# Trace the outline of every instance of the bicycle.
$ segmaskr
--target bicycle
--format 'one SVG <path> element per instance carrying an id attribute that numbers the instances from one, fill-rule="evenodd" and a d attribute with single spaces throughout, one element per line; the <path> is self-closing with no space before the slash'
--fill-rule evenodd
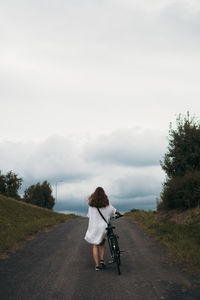
<path id="1" fill-rule="evenodd" d="M 120 267 L 121 262 L 120 253 L 120 249 L 118 241 L 119 237 L 118 235 L 114 233 L 113 229 L 115 229 L 114 225 L 113 227 L 110 221 L 108 224 L 108 227 L 106 228 L 107 232 L 107 237 L 110 251 L 112 259 L 112 263 L 115 263 L 116 265 L 117 271 L 119 275 L 121 274 Z M 116 219 L 122 217 L 123 215 L 119 216 L 113 217 Z"/>

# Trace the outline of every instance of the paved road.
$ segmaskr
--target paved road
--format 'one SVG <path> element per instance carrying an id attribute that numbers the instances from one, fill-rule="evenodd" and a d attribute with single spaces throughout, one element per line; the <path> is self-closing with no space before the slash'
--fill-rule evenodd
<path id="1" fill-rule="evenodd" d="M 91 246 L 84 241 L 83 237 L 87 227 L 87 219 L 81 218 L 77 218 L 69 221 L 56 227 L 50 232 L 39 233 L 35 239 L 27 241 L 24 248 L 9 256 L 9 259 L 0 259 L 0 300 L 11 300 L 9 299 L 22 300 L 91 300 L 101 299 L 104 300 L 124 300 L 128 299 L 141 300 L 167 299 L 170 300 L 200 300 L 200 289 L 193 278 L 185 273 L 167 257 L 165 250 L 159 246 L 157 242 L 153 241 L 136 225 L 130 219 L 123 219 L 115 220 L 118 234 L 120 235 L 120 247 L 126 251 L 122 256 L 122 264 L 121 268 L 122 274 L 119 276 L 113 266 L 109 265 L 107 269 L 103 271 L 95 271 L 91 253 Z M 108 251 L 106 252 L 106 260 L 109 260 Z"/>

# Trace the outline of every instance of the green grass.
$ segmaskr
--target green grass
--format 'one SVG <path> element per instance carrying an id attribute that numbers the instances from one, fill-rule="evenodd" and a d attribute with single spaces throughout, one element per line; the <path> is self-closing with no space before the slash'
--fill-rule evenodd
<path id="1" fill-rule="evenodd" d="M 75 217 L 75 215 L 68 215 L 64 214 L 56 213 L 50 210 L 46 209 L 9 198 L 0 195 L 0 254 L 11 248 L 16 247 L 17 244 L 22 241 L 37 233 L 38 231 L 43 230 L 48 227 L 65 221 L 70 218 Z"/>
<path id="2" fill-rule="evenodd" d="M 168 248 L 169 252 L 175 256 L 179 262 L 185 263 L 190 269 L 196 271 L 200 272 L 200 217 L 199 213 L 194 213 L 195 210 L 191 211 L 188 211 L 188 216 L 184 219 L 182 216 L 182 222 L 176 222 L 173 214 L 173 219 L 169 214 L 164 215 L 160 215 L 159 213 L 151 211 L 133 210 L 130 212 L 126 213 L 126 216 L 131 218 L 138 223 L 150 233 L 150 235 L 156 238 L 164 245 Z M 177 211 L 177 216 L 179 216 L 179 221 L 181 216 Z"/>

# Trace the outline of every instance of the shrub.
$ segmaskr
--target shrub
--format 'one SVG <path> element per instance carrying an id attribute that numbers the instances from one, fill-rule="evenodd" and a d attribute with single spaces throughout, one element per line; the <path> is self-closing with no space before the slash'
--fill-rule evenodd
<path id="1" fill-rule="evenodd" d="M 182 176 L 176 176 L 170 179 L 165 183 L 164 184 L 163 192 L 161 193 L 161 197 L 162 201 L 158 206 L 157 208 L 160 209 L 164 208 L 167 209 L 181 208 L 186 209 L 195 207 L 200 204 L 200 172 L 189 172 Z"/>

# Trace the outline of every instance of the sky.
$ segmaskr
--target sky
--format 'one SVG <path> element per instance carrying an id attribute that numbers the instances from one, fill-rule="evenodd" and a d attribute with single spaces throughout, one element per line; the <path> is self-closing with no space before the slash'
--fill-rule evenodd
<path id="1" fill-rule="evenodd" d="M 198 116 L 200 109 L 200 87 L 199 82 L 200 74 L 200 2 L 196 0 L 98 0 L 72 1 L 63 0 L 53 1 L 8 0 L 0 2 L 0 107 L 1 111 L 0 124 L 0 170 L 4 173 L 12 170 L 24 179 L 21 193 L 31 184 L 48 180 L 52 186 L 55 197 L 57 183 L 57 201 L 55 209 L 62 210 L 87 211 L 87 198 L 97 186 L 103 186 L 113 204 L 123 211 L 137 207 L 148 209 L 153 209 L 160 194 L 165 176 L 159 164 L 167 150 L 167 138 L 170 121 L 174 124 L 178 114 L 186 114 L 187 111 Z"/>

